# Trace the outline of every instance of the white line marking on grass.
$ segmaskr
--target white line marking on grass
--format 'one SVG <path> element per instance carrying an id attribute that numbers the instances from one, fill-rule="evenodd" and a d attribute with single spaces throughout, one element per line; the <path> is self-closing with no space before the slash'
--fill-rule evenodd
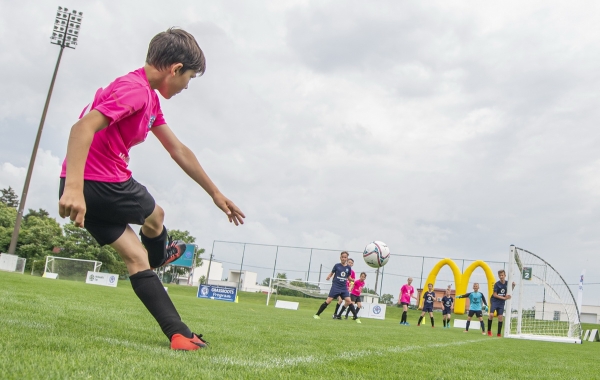
<path id="1" fill-rule="evenodd" d="M 392 353 L 397 353 L 409 351 L 425 350 L 433 348 L 441 348 L 451 346 L 458 346 L 471 343 L 482 342 L 490 343 L 487 340 L 477 339 L 463 341 L 444 343 L 436 343 L 425 345 L 396 346 L 380 349 L 376 352 L 372 350 L 363 350 L 351 352 L 343 352 L 337 355 L 309 356 L 303 356 L 283 358 L 274 358 L 270 360 L 265 360 L 261 361 L 257 360 L 231 358 L 226 356 L 214 357 L 210 359 L 211 363 L 247 367 L 251 367 L 267 369 L 281 368 L 303 364 L 320 364 L 323 362 L 330 362 L 331 360 L 342 359 L 346 360 L 364 357 L 375 354 L 380 355 L 383 350 Z"/>
<path id="2" fill-rule="evenodd" d="M 50 329 L 55 327 L 53 325 L 41 323 L 33 321 L 19 320 L 9 319 L 2 321 L 6 324 L 9 324 L 16 325 L 29 328 L 42 329 Z"/>

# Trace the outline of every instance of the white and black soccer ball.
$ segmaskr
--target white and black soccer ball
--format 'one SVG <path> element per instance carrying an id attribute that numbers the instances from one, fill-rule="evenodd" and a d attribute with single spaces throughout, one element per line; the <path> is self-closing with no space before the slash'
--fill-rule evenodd
<path id="1" fill-rule="evenodd" d="M 390 256 L 390 252 L 388 246 L 384 243 L 380 241 L 375 241 L 368 244 L 365 248 L 363 254 L 363 258 L 366 264 L 374 268 L 378 268 L 382 267 L 388 263 Z"/>

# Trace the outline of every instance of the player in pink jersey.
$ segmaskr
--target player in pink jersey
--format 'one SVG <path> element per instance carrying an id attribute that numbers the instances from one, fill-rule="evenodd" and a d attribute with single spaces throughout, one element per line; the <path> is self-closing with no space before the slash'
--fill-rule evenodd
<path id="1" fill-rule="evenodd" d="M 410 304 L 410 299 L 413 298 L 417 301 L 417 297 L 414 294 L 414 288 L 411 284 L 413 280 L 412 278 L 408 278 L 407 283 L 401 287 L 400 292 L 400 297 L 399 302 L 403 308 L 403 313 L 401 318 L 400 325 L 404 325 L 408 326 L 409 324 L 407 321 L 407 311 Z"/>
<path id="2" fill-rule="evenodd" d="M 157 276 L 151 269 L 165 265 L 180 257 L 185 249 L 185 242 L 171 240 L 164 225 L 164 210 L 158 206 L 145 187 L 134 180 L 128 167 L 130 149 L 145 140 L 149 132 L 153 133 L 178 165 L 211 196 L 214 202 L 235 225 L 243 224 L 244 215 L 238 207 L 221 193 L 202 168 L 193 152 L 178 139 L 166 123 L 155 90 L 168 100 L 188 87 L 189 81 L 205 71 L 205 57 L 193 36 L 182 29 L 172 28 L 155 36 L 150 43 L 144 67 L 118 78 L 106 87 L 97 91 L 92 103 L 85 108 L 79 120 L 71 128 L 66 155 L 61 175 L 59 213 L 61 217 L 69 217 L 77 227 L 86 228 L 100 245 L 109 245 L 115 249 L 127 265 L 133 290 L 156 320 L 163 332 L 170 340 L 172 350 L 194 350 L 207 346 L 201 335 L 194 334 L 183 322 Z M 139 240 L 130 224 L 141 225 Z"/>
<path id="3" fill-rule="evenodd" d="M 352 303 L 356 304 L 355 309 L 357 310 L 357 314 L 361 310 L 362 306 L 362 299 L 361 295 L 362 289 L 365 285 L 365 282 L 367 275 L 365 272 L 361 272 L 358 280 L 354 281 L 350 290 L 350 296 Z M 344 319 L 348 319 L 349 311 L 347 311 Z"/>

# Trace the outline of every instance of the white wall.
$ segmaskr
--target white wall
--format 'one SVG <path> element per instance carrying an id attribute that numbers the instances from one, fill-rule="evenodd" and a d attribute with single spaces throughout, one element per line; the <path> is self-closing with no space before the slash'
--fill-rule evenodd
<path id="1" fill-rule="evenodd" d="M 194 286 L 198 286 L 201 277 L 204 276 L 205 278 L 208 270 L 209 261 L 203 260 L 201 265 L 193 269 L 192 284 Z M 221 281 L 223 274 L 223 267 L 221 262 L 212 261 L 210 268 L 210 276 L 209 281 Z"/>

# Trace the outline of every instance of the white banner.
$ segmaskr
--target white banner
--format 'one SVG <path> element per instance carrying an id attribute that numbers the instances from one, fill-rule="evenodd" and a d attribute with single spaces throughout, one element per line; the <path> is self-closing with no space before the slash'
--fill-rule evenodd
<path id="1" fill-rule="evenodd" d="M 359 310 L 358 315 L 360 318 L 385 319 L 386 308 L 385 304 L 370 303 L 362 302 L 361 304 L 362 308 Z"/>
<path id="2" fill-rule="evenodd" d="M 106 286 L 117 287 L 118 278 L 117 274 L 104 273 L 89 271 L 88 270 L 86 279 L 86 283 L 91 284 Z"/>

